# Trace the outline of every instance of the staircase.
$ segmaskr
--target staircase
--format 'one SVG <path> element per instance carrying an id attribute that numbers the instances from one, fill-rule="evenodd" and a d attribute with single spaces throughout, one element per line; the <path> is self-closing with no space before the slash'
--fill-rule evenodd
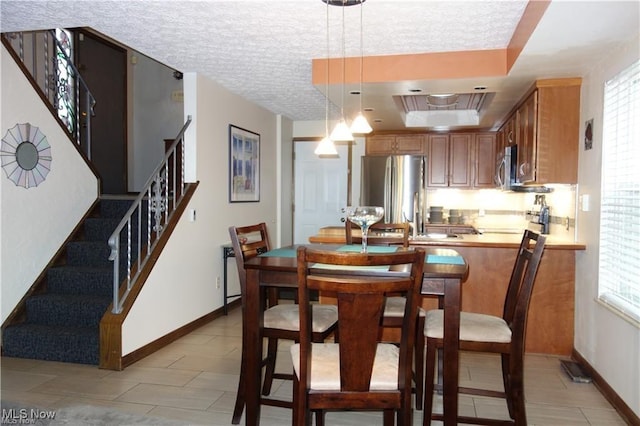
<path id="1" fill-rule="evenodd" d="M 60 258 L 46 272 L 45 292 L 29 296 L 25 304 L 24 322 L 7 326 L 3 332 L 3 356 L 99 365 L 99 325 L 101 319 L 113 300 L 113 264 L 109 259 L 110 250 L 107 240 L 131 205 L 132 199 L 102 199 L 89 217 L 84 220 L 77 237 L 67 243 Z"/>
<path id="2" fill-rule="evenodd" d="M 197 187 L 197 183 L 185 183 L 184 172 L 185 144 L 183 135 L 191 122 L 190 115 L 171 145 L 166 147 L 165 157 L 157 167 L 137 197 L 102 198 L 63 245 L 49 267 L 41 274 L 2 325 L 2 356 L 98 365 L 102 368 L 120 370 L 137 359 L 131 355 L 123 364 L 122 343 L 122 324 L 164 246 L 167 242 Z M 54 31 L 36 31 L 24 33 L 2 33 L 1 40 L 61 125 L 67 129 L 69 138 L 81 152 L 87 162 L 91 161 L 91 118 L 95 101 L 84 81 Z M 51 78 L 61 66 L 77 86 L 71 91 L 57 89 L 60 84 L 67 90 L 67 81 L 52 83 Z M 114 269 L 119 276 L 115 284 L 119 290 L 114 291 Z M 69 93 L 75 93 L 77 97 L 70 101 Z M 64 117 L 59 116 L 60 109 L 68 114 Z M 108 312 L 101 329 L 101 321 Z"/>

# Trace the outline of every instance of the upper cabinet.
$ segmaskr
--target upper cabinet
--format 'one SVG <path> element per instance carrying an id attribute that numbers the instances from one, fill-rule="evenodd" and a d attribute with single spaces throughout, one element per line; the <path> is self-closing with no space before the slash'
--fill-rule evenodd
<path id="1" fill-rule="evenodd" d="M 400 134 L 396 135 L 389 134 L 387 135 L 378 135 L 367 137 L 365 153 L 370 156 L 389 155 L 421 155 L 425 153 L 424 144 L 424 135 L 420 134 L 408 134 L 404 135 Z"/>
<path id="2" fill-rule="evenodd" d="M 474 144 L 474 155 L 475 153 L 473 188 L 492 188 L 496 186 L 495 180 L 495 155 L 498 136 L 496 133 L 479 133 L 474 135 L 475 139 Z"/>
<path id="3" fill-rule="evenodd" d="M 518 105 L 515 111 L 501 129 L 507 146 L 511 127 L 515 122 L 515 143 L 518 147 L 517 180 L 521 183 L 566 183 L 571 184 L 577 182 L 577 173 L 579 141 L 579 126 L 580 90 L 581 78 L 568 78 L 566 79 L 550 79 L 536 81 L 522 103 Z"/>
<path id="4" fill-rule="evenodd" d="M 472 174 L 473 148 L 474 134 L 470 133 L 453 133 L 449 134 L 432 134 L 428 136 L 427 147 L 427 187 L 450 187 L 467 188 L 472 187 Z"/>
<path id="5" fill-rule="evenodd" d="M 427 155 L 427 186 L 433 188 L 495 188 L 494 178 L 495 170 L 496 132 L 474 133 L 461 133 L 392 134 L 378 135 L 367 137 L 365 151 L 367 156 L 408 155 Z"/>

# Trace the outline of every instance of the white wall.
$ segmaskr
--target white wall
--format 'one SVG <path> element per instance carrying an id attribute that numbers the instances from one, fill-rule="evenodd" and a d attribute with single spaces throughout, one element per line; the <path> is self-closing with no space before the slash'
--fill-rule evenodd
<path id="1" fill-rule="evenodd" d="M 187 214 L 182 218 L 123 326 L 123 355 L 127 354 L 179 327 L 184 325 L 222 306 L 224 290 L 216 288 L 216 278 L 222 277 L 222 245 L 229 242 L 228 226 L 246 225 L 265 221 L 274 241 L 279 231 L 277 226 L 278 198 L 278 175 L 282 160 L 278 156 L 284 149 L 278 148 L 278 116 L 253 104 L 223 88 L 218 84 L 200 75 L 184 73 L 185 117 L 191 114 L 193 121 L 185 136 L 187 145 L 185 162 L 188 168 L 186 175 L 187 181 L 200 181 L 199 186 L 187 209 L 196 209 L 196 222 L 190 222 Z M 229 139 L 229 124 L 259 133 L 261 146 L 260 153 L 260 203 L 228 203 Z M 234 264 L 229 262 L 231 280 L 230 293 L 238 293 L 237 274 Z M 290 131 L 283 130 L 282 136 L 287 138 Z"/>
<path id="2" fill-rule="evenodd" d="M 5 320 L 78 222 L 98 196 L 98 182 L 63 130 L 53 117 L 15 63 L 3 45 L 0 58 L 1 66 L 1 131 L 3 139 L 8 131 L 17 124 L 28 123 L 39 128 L 46 137 L 51 149 L 51 170 L 43 183 L 28 189 L 16 185 L 8 179 L 5 172 L 0 172 L 1 223 L 0 230 L 0 278 L 2 323 Z"/>
<path id="3" fill-rule="evenodd" d="M 581 109 L 582 135 L 586 120 L 594 119 L 593 149 L 586 151 L 581 147 L 579 161 L 579 195 L 590 194 L 590 211 L 578 213 L 579 227 L 578 236 L 580 240 L 586 243 L 587 249 L 583 252 L 576 252 L 576 303 L 575 326 L 575 348 L 598 372 L 636 414 L 640 416 L 640 329 L 597 302 L 600 204 L 600 195 L 602 156 L 603 99 L 604 83 L 639 58 L 640 43 L 637 37 L 628 43 L 610 51 L 610 55 L 599 59 L 589 74 L 585 76 L 582 89 Z"/>

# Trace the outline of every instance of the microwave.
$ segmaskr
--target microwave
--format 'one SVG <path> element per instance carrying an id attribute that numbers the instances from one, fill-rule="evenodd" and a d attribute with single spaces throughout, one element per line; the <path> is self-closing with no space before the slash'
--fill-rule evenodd
<path id="1" fill-rule="evenodd" d="M 517 146 L 515 145 L 505 147 L 504 156 L 500 159 L 498 161 L 496 165 L 496 172 L 495 181 L 497 186 L 504 190 L 509 190 L 518 185 L 517 180 Z"/>

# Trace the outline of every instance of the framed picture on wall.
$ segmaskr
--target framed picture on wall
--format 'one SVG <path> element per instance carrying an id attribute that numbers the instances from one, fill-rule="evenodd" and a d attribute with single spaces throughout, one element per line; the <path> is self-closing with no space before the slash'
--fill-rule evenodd
<path id="1" fill-rule="evenodd" d="M 245 129 L 230 124 L 229 129 L 229 202 L 256 202 L 260 201 L 260 135 Z"/>

